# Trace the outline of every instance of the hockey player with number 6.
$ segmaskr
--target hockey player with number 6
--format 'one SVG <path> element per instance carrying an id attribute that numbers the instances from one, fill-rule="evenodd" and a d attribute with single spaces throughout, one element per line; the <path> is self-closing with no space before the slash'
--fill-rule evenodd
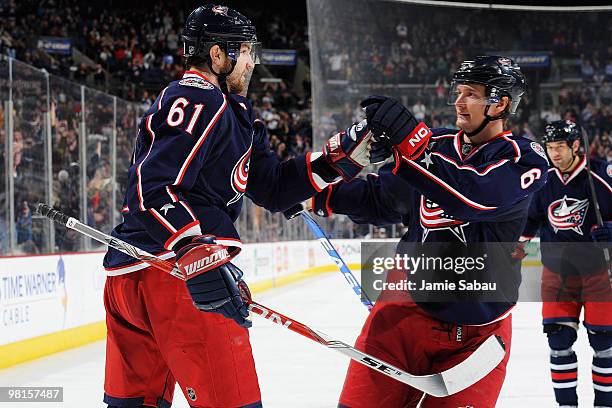
<path id="1" fill-rule="evenodd" d="M 509 243 L 517 241 L 524 225 L 531 195 L 546 183 L 547 161 L 540 147 L 503 129 L 504 119 L 515 112 L 526 87 L 525 80 L 519 66 L 510 59 L 496 56 L 482 56 L 462 63 L 453 77 L 450 102 L 455 108 L 459 130 L 429 129 L 425 123 L 419 123 L 399 101 L 385 97 L 371 97 L 362 102 L 370 129 L 379 142 L 372 145 L 372 157 L 378 159 L 392 153 L 395 161 L 365 178 L 330 186 L 314 196 L 309 205 L 316 214 L 327 217 L 333 212 L 347 215 L 355 222 L 379 225 L 404 223 L 409 229 L 402 239 L 408 246 L 417 243 L 454 243 L 466 248 L 472 243 Z M 513 300 L 484 303 L 422 302 L 405 295 L 402 299 L 378 300 L 366 321 L 356 344 L 357 348 L 414 373 L 425 375 L 446 369 L 465 359 L 489 336 L 496 335 L 505 345 L 506 357 L 491 373 L 470 387 L 456 394 L 440 398 L 425 396 L 420 407 L 494 407 L 503 382 L 511 344 L 511 310 L 514 304 Z M 340 398 L 339 406 L 352 408 L 395 407 L 416 407 L 423 396 L 422 392 L 398 383 L 351 362 Z M 521 271 L 517 268 L 498 271 L 510 283 L 509 292 L 517 294 Z M 508 252 L 508 265 L 518 266 Z"/>
<path id="2" fill-rule="evenodd" d="M 186 283 L 111 248 L 103 261 L 108 274 L 104 296 L 108 334 L 104 401 L 111 407 L 170 407 L 176 381 L 192 407 L 261 407 L 261 398 L 247 329 L 251 324 L 247 307 L 240 294 L 249 292 L 241 272 L 230 260 L 241 250 L 240 236 L 233 225 L 240 213 L 243 196 L 272 211 L 283 211 L 333 183 L 354 178 L 368 162 L 371 134 L 362 122 L 331 137 L 322 152 L 304 155 L 282 163 L 270 149 L 264 125 L 255 118 L 246 94 L 250 77 L 258 58 L 258 44 L 254 25 L 237 11 L 219 5 L 205 5 L 194 10 L 187 19 L 182 37 L 187 69 L 182 79 L 171 83 L 163 90 L 141 120 L 131 163 L 123 211 L 124 221 L 113 230 L 112 235 L 164 259 L 175 259 Z"/>

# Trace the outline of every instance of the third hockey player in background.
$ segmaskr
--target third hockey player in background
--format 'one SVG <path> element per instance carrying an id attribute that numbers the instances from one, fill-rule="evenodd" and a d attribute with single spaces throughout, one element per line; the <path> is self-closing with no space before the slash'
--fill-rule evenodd
<path id="1" fill-rule="evenodd" d="M 589 342 L 594 351 L 592 373 L 596 407 L 612 407 L 612 310 L 610 282 L 604 252 L 600 246 L 594 245 L 592 241 L 609 243 L 612 232 L 612 165 L 598 160 L 591 160 L 591 170 L 587 166 L 587 157 L 578 153 L 582 136 L 580 127 L 575 123 L 563 120 L 554 122 L 546 126 L 543 142 L 551 163 L 547 185 L 535 194 L 530 206 L 528 221 L 522 239 L 523 243 L 529 240 L 539 232 L 543 267 L 542 283 L 543 317 L 543 326 L 550 348 L 550 361 L 552 382 L 557 403 L 563 407 L 578 407 L 578 399 L 576 391 L 578 371 L 577 356 L 571 347 L 577 338 L 581 310 L 584 309 L 584 325 L 587 330 Z M 596 205 L 593 199 L 588 172 L 590 174 L 604 225 L 597 226 Z"/>

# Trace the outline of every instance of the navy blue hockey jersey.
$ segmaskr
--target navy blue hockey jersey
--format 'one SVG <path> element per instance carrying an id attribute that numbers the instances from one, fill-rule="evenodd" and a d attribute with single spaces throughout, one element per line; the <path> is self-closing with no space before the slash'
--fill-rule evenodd
<path id="1" fill-rule="evenodd" d="M 237 95 L 226 95 L 197 71 L 187 71 L 181 80 L 172 82 L 161 93 L 141 120 L 130 168 L 123 210 L 124 221 L 113 230 L 112 235 L 165 259 L 173 257 L 172 247 L 182 238 L 199 234 L 211 234 L 217 237 L 218 242 L 240 247 L 240 237 L 233 224 L 240 212 L 243 196 L 272 211 L 282 211 L 320 191 L 322 186 L 310 169 L 310 154 L 283 162 L 270 149 L 264 123 L 255 119 L 249 100 Z M 144 268 L 148 265 L 111 248 L 105 257 L 104 265 L 110 275 L 122 274 Z"/>
<path id="2" fill-rule="evenodd" d="M 591 243 L 590 231 L 597 223 L 587 172 L 586 159 L 583 155 L 576 168 L 570 173 L 562 173 L 554 167 L 548 169 L 549 176 L 546 186 L 535 194 L 529 209 L 528 221 L 523 232 L 523 239 L 529 239 L 540 235 L 542 260 L 543 264 L 553 271 L 560 271 L 560 268 L 567 269 L 568 263 L 578 258 L 587 270 L 586 260 L 592 261 L 593 265 L 601 264 L 602 260 L 592 257 L 602 258 L 603 252 L 594 246 L 577 244 L 559 245 L 551 245 L 546 243 Z M 599 160 L 591 160 L 591 174 L 602 217 L 604 221 L 612 220 L 612 165 Z M 565 267 L 561 265 L 562 260 Z"/>
<path id="3" fill-rule="evenodd" d="M 355 222 L 382 225 L 403 222 L 409 228 L 402 240 L 408 242 L 513 242 L 519 239 L 526 220 L 530 196 L 546 183 L 548 162 L 541 146 L 524 138 L 514 136 L 509 132 L 504 132 L 487 142 L 463 153 L 463 132 L 449 129 L 433 129 L 434 134 L 425 153 L 414 162 L 396 156 L 395 165 L 384 165 L 377 174 L 370 174 L 366 178 L 328 187 L 323 193 L 328 196 L 315 202 L 325 202 L 328 210 L 347 215 Z M 514 303 L 510 301 L 493 303 L 418 303 L 422 308 L 438 319 L 461 324 L 483 324 L 506 316 Z M 507 271 L 514 274 L 513 282 L 517 289 L 520 282 L 520 270 Z"/>

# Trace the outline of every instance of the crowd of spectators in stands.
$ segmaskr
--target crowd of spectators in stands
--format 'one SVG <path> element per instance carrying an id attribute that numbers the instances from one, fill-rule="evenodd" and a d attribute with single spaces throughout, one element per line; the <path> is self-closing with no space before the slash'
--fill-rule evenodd
<path id="1" fill-rule="evenodd" d="M 0 52 L 35 66 L 44 68 L 51 73 L 117 94 L 130 100 L 139 100 L 143 89 L 158 91 L 168 82 L 181 76 L 183 69 L 180 53 L 180 34 L 186 15 L 194 6 L 189 1 L 165 2 L 154 2 L 136 1 L 109 7 L 105 4 L 78 0 L 44 0 L 40 2 L 8 0 L 0 3 Z M 289 10 L 276 9 L 272 15 L 259 7 L 255 8 L 246 1 L 234 1 L 239 9 L 258 23 L 260 40 L 270 48 L 288 48 L 298 50 L 302 55 L 307 54 L 305 17 L 295 19 Z M 73 45 L 84 57 L 49 55 L 37 49 L 38 40 L 41 36 L 71 38 Z"/>
<path id="2" fill-rule="evenodd" d="M 359 100 L 354 98 L 342 108 L 338 101 L 346 101 L 347 90 L 352 89 L 357 95 L 366 92 L 391 94 L 401 99 L 413 112 L 432 126 L 454 126 L 454 113 L 447 105 L 449 74 L 456 70 L 460 62 L 474 55 L 486 53 L 499 53 L 504 50 L 547 51 L 551 57 L 551 67 L 537 71 L 525 69 L 531 87 L 523 98 L 517 115 L 511 118 L 509 125 L 516 134 L 538 140 L 546 122 L 558 118 L 574 119 L 586 127 L 591 140 L 591 152 L 594 157 L 610 160 L 609 134 L 612 129 L 610 121 L 610 103 L 612 99 L 612 31 L 608 27 L 609 13 L 593 13 L 529 12 L 489 10 L 467 10 L 459 8 L 445 8 L 444 12 L 432 13 L 431 7 L 388 2 L 383 9 L 377 2 L 362 2 L 349 13 L 344 12 L 347 1 L 320 2 L 310 13 L 335 17 L 316 20 L 312 34 L 321 64 L 313 74 L 320 81 L 327 81 L 328 85 L 318 97 L 323 113 L 319 118 L 315 140 L 321 140 L 331 131 L 352 116 L 352 108 Z M 564 83 L 560 88 L 538 92 L 533 83 L 550 82 Z M 396 84 L 406 84 L 406 88 L 400 89 Z M 409 10 L 410 19 L 405 18 Z"/>
<path id="3" fill-rule="evenodd" d="M 413 113 L 433 127 L 454 127 L 454 112 L 447 104 L 449 75 L 463 59 L 480 52 L 517 49 L 550 50 L 554 66 L 540 80 L 574 79 L 549 92 L 537 94 L 531 89 L 524 97 L 515 116 L 509 122 L 514 133 L 538 140 L 545 123 L 557 119 L 574 119 L 583 125 L 591 138 L 591 156 L 612 162 L 612 32 L 607 21 L 609 13 L 568 14 L 503 12 L 504 28 L 500 35 L 500 11 L 470 11 L 449 8 L 432 16 L 429 7 L 410 5 L 410 21 L 400 9 L 409 6 L 389 1 L 383 9 L 372 2 L 347 14 L 343 2 L 320 2 L 322 15 L 343 16 L 345 20 L 329 19 L 317 34 L 317 55 L 323 69 L 316 81 L 337 81 L 324 91 L 338 94 L 328 108 L 323 97 L 319 102 L 322 115 L 316 118 L 317 130 L 313 135 L 309 82 L 300 93 L 287 77 L 263 82 L 255 76 L 251 98 L 257 114 L 267 128 L 271 147 L 283 161 L 305 152 L 337 131 L 364 117 L 357 104 L 365 94 L 347 97 L 346 87 L 356 84 L 413 84 L 409 89 L 386 88 L 380 92 L 400 97 Z M 86 222 L 107 232 L 114 223 L 111 208 L 120 208 L 138 116 L 149 107 L 164 84 L 181 76 L 183 67 L 179 54 L 179 35 L 186 13 L 194 4 L 138 1 L 111 6 L 78 0 L 54 0 L 32 1 L 0 0 L 0 53 L 75 82 L 113 93 L 133 102 L 117 99 L 116 116 L 109 95 L 88 91 L 84 111 L 88 133 L 85 149 L 86 169 L 81 170 L 81 122 L 83 118 L 79 86 L 54 76 L 50 81 L 51 98 L 47 106 L 45 81 L 42 73 L 21 67 L 13 83 L 14 134 L 12 175 L 14 186 L 16 241 L 20 251 L 28 253 L 47 251 L 45 238 L 48 225 L 32 215 L 34 204 L 44 197 L 47 189 L 45 158 L 45 112 L 51 110 L 52 202 L 70 214 L 81 216 L 80 179 L 86 176 Z M 294 49 L 307 60 L 309 51 L 305 12 L 297 17 L 282 7 L 266 8 L 242 0 L 230 4 L 254 19 L 265 47 Z M 36 47 L 39 36 L 70 37 L 77 52 L 70 56 L 43 53 Z M 82 249 L 83 240 L 68 229 L 56 229 L 56 246 L 63 251 Z M 287 226 L 259 213 L 253 224 L 268 239 L 274 239 L 276 231 Z M 117 177 L 113 181 L 110 159 L 113 127 L 116 131 Z M 0 214 L 0 254 L 6 252 L 6 214 Z M 373 233 L 360 227 L 349 229 L 345 225 L 336 229 L 355 237 Z M 0 213 L 7 207 L 5 177 L 0 180 Z M 0 135 L 6 139 L 4 106 L 0 105 Z M 0 143 L 0 165 L 6 166 L 5 143 Z M 116 203 L 112 203 L 112 183 L 119 185 Z"/>
<path id="4" fill-rule="evenodd" d="M 178 7 L 174 4 L 142 2 L 112 7 L 76 0 L 47 0 L 38 2 L 7 0 L 0 3 L 0 53 L 51 73 L 50 85 L 51 101 L 46 107 L 44 74 L 16 61 L 12 69 L 19 77 L 14 84 L 33 83 L 32 87 L 14 88 L 14 144 L 13 173 L 16 209 L 15 235 L 18 252 L 32 253 L 47 251 L 45 239 L 48 234 L 46 223 L 31 216 L 35 203 L 45 196 L 46 184 L 45 154 L 43 125 L 45 112 L 50 108 L 52 144 L 52 203 L 71 215 L 80 216 L 82 205 L 80 186 L 81 178 L 86 175 L 86 223 L 108 232 L 116 220 L 111 219 L 111 206 L 120 208 L 138 116 L 150 106 L 158 92 L 166 83 L 181 76 L 184 69 L 179 54 L 179 36 L 185 14 L 193 5 Z M 271 146 L 283 160 L 311 149 L 312 138 L 308 91 L 305 97 L 298 97 L 281 81 L 263 84 L 253 95 L 253 103 L 269 132 Z M 271 16 L 264 10 L 249 10 L 246 1 L 238 7 L 257 22 L 265 19 L 266 24 L 260 24 L 259 37 L 269 48 L 290 48 L 307 57 L 305 19 L 286 18 L 286 13 L 279 9 Z M 117 168 L 115 181 L 111 179 L 110 158 L 110 141 L 113 125 L 113 102 L 110 96 L 88 89 L 85 98 L 85 119 L 81 114 L 80 87 L 59 77 L 117 94 L 137 103 L 118 99 L 116 112 Z M 68 56 L 45 53 L 36 48 L 39 36 L 68 37 L 79 54 Z M 58 250 L 72 251 L 84 248 L 82 239 L 68 229 L 56 228 L 56 242 Z M 0 253 L 7 253 L 8 232 L 4 178 L 0 198 Z M 81 170 L 80 143 L 81 123 L 84 118 L 87 130 L 85 171 Z M 114 181 L 118 186 L 117 203 L 112 203 L 111 191 Z M 2 142 L 0 152 L 2 168 L 7 160 Z M 4 124 L 0 129 L 3 141 L 6 134 Z M 0 112 L 3 124 L 6 117 L 5 112 Z"/>
<path id="5" fill-rule="evenodd" d="M 265 123 L 270 141 L 270 146 L 283 161 L 287 159 L 311 150 L 312 146 L 312 135 L 311 114 L 308 101 L 299 98 L 289 90 L 284 80 L 265 83 L 260 92 L 251 94 L 251 100 L 256 111 L 256 115 Z"/>
<path id="6" fill-rule="evenodd" d="M 314 33 L 318 38 L 320 58 L 326 63 L 326 77 L 350 82 L 405 83 L 433 83 L 453 72 L 461 61 L 474 54 L 507 50 L 546 51 L 564 62 L 558 66 L 556 74 L 570 75 L 590 80 L 612 79 L 612 31 L 608 29 L 609 13 L 528 12 L 501 10 L 467 10 L 459 8 L 446 8 L 443 12 L 433 13 L 431 7 L 388 2 L 381 8 L 377 2 L 362 2 L 349 13 L 343 12 L 348 2 L 320 3 L 313 13 L 334 16 L 318 24 Z"/>

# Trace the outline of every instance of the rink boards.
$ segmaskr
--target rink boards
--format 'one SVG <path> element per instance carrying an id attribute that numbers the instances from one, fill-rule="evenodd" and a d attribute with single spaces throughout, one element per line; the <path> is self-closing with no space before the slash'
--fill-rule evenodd
<path id="1" fill-rule="evenodd" d="M 0 369 L 60 351 L 76 347 L 104 338 L 106 331 L 104 323 L 103 290 L 106 276 L 101 264 L 105 252 L 92 252 L 0 258 Z M 245 273 L 245 279 L 249 284 L 253 293 L 258 293 L 322 273 L 334 271 L 336 267 L 322 250 L 318 242 L 313 240 L 270 243 L 246 244 L 235 262 Z M 359 269 L 360 240 L 335 240 L 338 250 L 350 267 Z"/>
<path id="2" fill-rule="evenodd" d="M 103 290 L 106 276 L 101 264 L 105 252 L 93 252 L 0 258 L 0 369 L 105 338 L 106 332 L 104 321 Z M 235 262 L 245 273 L 245 278 L 254 294 L 326 272 L 338 271 L 336 267 L 316 240 L 269 243 L 246 244 Z M 361 240 L 334 240 L 334 245 L 352 270 L 359 272 Z M 539 253 L 536 249 L 524 262 L 524 266 L 539 268 Z M 526 274 L 534 279 L 539 279 L 539 274 Z"/>

